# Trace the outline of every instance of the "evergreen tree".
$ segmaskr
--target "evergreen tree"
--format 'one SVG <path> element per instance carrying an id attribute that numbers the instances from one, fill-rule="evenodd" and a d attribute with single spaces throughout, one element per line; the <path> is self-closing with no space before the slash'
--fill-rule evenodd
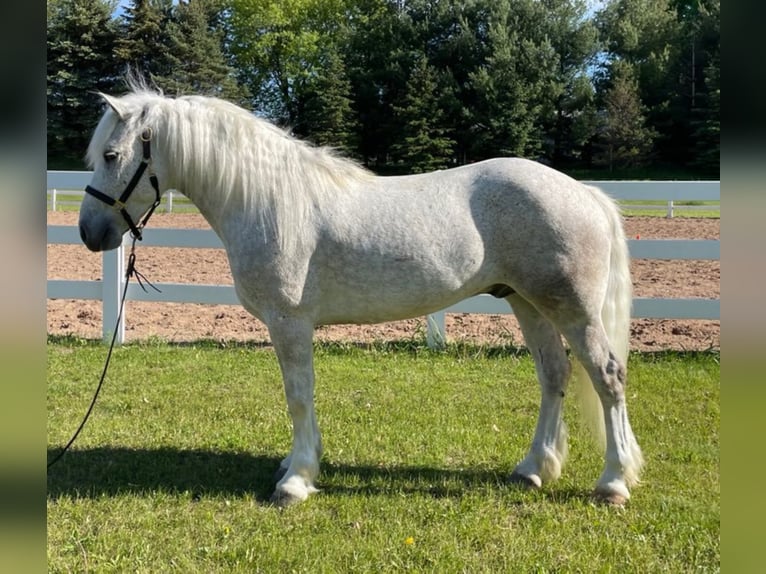
<path id="1" fill-rule="evenodd" d="M 695 118 L 693 122 L 695 147 L 694 152 L 693 164 L 701 169 L 705 175 L 709 177 L 720 178 L 720 54 L 716 54 L 711 60 L 708 66 L 704 71 L 704 76 L 706 91 L 698 96 L 699 107 L 695 111 Z"/>
<path id="2" fill-rule="evenodd" d="M 548 38 L 540 32 L 540 22 L 543 17 L 542 6 L 533 0 L 499 0 L 493 8 L 488 27 L 489 55 L 484 64 L 469 76 L 476 92 L 479 111 L 476 115 L 476 145 L 473 156 L 480 159 L 499 155 L 537 157 L 541 154 L 544 134 L 542 118 L 552 113 L 550 93 L 553 89 L 558 58 Z"/>
<path id="3" fill-rule="evenodd" d="M 394 3 L 387 0 L 356 0 L 351 6 L 348 19 L 347 43 L 344 47 L 344 56 L 358 112 L 359 130 L 359 141 L 358 154 L 368 166 L 382 172 L 388 168 L 389 151 L 396 140 L 400 137 L 399 126 L 393 106 L 403 98 L 411 62 L 408 47 L 412 44 L 401 11 Z"/>
<path id="4" fill-rule="evenodd" d="M 168 48 L 166 43 L 167 33 L 167 27 L 170 20 L 172 8 L 172 0 L 132 0 L 131 5 L 127 7 L 120 23 L 120 35 L 117 45 L 116 53 L 122 63 L 123 71 L 128 68 L 146 78 L 160 77 L 167 76 L 171 71 L 167 57 Z"/>
<path id="5" fill-rule="evenodd" d="M 612 73 L 613 83 L 605 98 L 605 109 L 601 132 L 601 146 L 603 150 L 598 159 L 601 164 L 607 165 L 611 172 L 615 167 L 622 168 L 640 166 L 648 159 L 656 132 L 646 125 L 645 108 L 640 100 L 638 82 L 630 65 L 619 61 L 614 64 Z"/>
<path id="6" fill-rule="evenodd" d="M 598 32 L 592 20 L 586 18 L 587 4 L 582 0 L 543 0 L 547 15 L 544 19 L 544 33 L 549 39 L 557 55 L 557 64 L 551 89 L 545 91 L 551 99 L 552 114 L 542 117 L 551 147 L 546 151 L 554 166 L 558 167 L 582 158 L 584 146 L 596 132 L 592 120 L 594 109 L 594 88 L 588 76 L 588 67 L 598 50 Z"/>
<path id="7" fill-rule="evenodd" d="M 417 0 L 406 3 L 411 29 L 411 45 L 419 47 L 437 72 L 442 118 L 441 122 L 455 142 L 455 157 L 460 164 L 471 161 L 471 152 L 476 148 L 477 126 L 482 120 L 475 87 L 471 80 L 471 73 L 486 63 L 490 47 L 487 35 L 490 2 L 486 0 L 442 0 L 435 2 L 428 0 Z"/>
<path id="8" fill-rule="evenodd" d="M 407 167 L 407 171 L 413 173 L 421 173 L 443 168 L 447 165 L 452 155 L 454 141 L 445 135 L 446 131 L 441 123 L 442 114 L 437 95 L 437 84 L 434 70 L 423 55 L 415 64 L 406 87 L 406 94 L 402 105 L 393 107 L 402 124 L 401 140 L 393 146 L 392 154 Z"/>
<path id="9" fill-rule="evenodd" d="M 223 31 L 218 18 L 221 9 L 221 2 L 216 0 L 187 0 L 187 2 L 180 2 L 173 8 L 172 15 L 166 26 L 166 37 L 167 51 L 165 55 L 167 71 L 154 79 L 157 85 L 169 94 L 178 94 L 199 93 L 229 99 L 242 104 L 245 100 L 245 92 L 237 82 L 234 70 L 228 64 L 222 48 L 223 38 Z"/>
<path id="10" fill-rule="evenodd" d="M 642 102 L 647 106 L 647 122 L 657 133 L 655 147 L 659 160 L 674 165 L 694 165 L 698 154 L 695 139 L 701 133 L 698 128 L 703 107 L 699 103 L 705 101 L 710 64 L 715 64 L 720 42 L 720 0 L 612 0 L 598 15 L 599 27 L 607 48 L 607 58 L 611 61 L 617 59 L 627 62 L 635 69 Z M 706 118 L 713 123 L 716 118 Z"/>
<path id="11" fill-rule="evenodd" d="M 319 75 L 314 81 L 301 117 L 301 124 L 295 128 L 297 133 L 305 133 L 311 141 L 320 146 L 330 146 L 338 149 L 348 156 L 356 155 L 356 147 L 358 123 L 352 105 L 351 87 L 343 60 L 336 52 L 328 54 Z"/>
<path id="12" fill-rule="evenodd" d="M 679 89 L 677 64 L 683 43 L 677 15 L 671 5 L 671 0 L 611 0 L 598 15 L 599 29 L 606 48 L 609 62 L 618 59 L 628 63 L 633 67 L 638 85 L 640 99 L 647 107 L 647 122 L 657 133 L 658 158 L 670 160 L 687 145 L 684 135 L 687 119 L 680 116 L 681 108 L 675 102 Z M 602 95 L 613 84 L 612 79 L 607 74 L 600 87 Z"/>
<path id="13" fill-rule="evenodd" d="M 706 177 L 720 178 L 720 0 L 675 0 L 679 3 L 677 8 L 683 23 L 687 47 L 687 57 L 682 60 L 682 67 L 688 70 L 684 102 L 688 100 L 691 164 L 703 171 Z"/>
<path id="14" fill-rule="evenodd" d="M 83 160 L 91 134 L 102 112 L 101 101 L 95 91 L 112 92 L 120 71 L 115 67 L 111 55 L 115 52 L 116 30 L 111 17 L 113 3 L 103 0 L 58 0 L 53 6 L 49 6 L 49 18 L 47 28 L 47 137 L 49 169 L 84 169 Z"/>

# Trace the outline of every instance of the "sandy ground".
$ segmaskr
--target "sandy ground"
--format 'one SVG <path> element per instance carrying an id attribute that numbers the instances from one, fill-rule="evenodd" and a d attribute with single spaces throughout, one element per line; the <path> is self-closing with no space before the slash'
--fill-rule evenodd
<path id="1" fill-rule="evenodd" d="M 126 306 L 126 339 L 132 341 L 153 337 L 176 342 L 200 340 L 269 342 L 266 327 L 239 306 L 128 302 Z M 631 266 L 635 295 L 641 297 L 685 297 L 720 298 L 720 261 L 672 261 L 634 260 Z M 224 251 L 211 249 L 145 248 L 139 246 L 137 267 L 150 281 L 210 284 L 231 284 L 232 280 Z M 720 321 L 686 320 L 640 320 L 631 321 L 631 348 L 640 351 L 720 349 Z M 448 339 L 487 345 L 524 344 L 514 316 L 465 314 L 451 314 L 446 319 Z M 691 239 L 720 239 L 720 219 L 629 217 L 624 224 L 629 238 L 650 239 L 686 238 Z M 49 334 L 101 338 L 101 302 L 78 300 L 47 300 L 47 326 Z M 421 337 L 424 331 L 424 318 L 374 325 L 348 325 L 319 327 L 316 340 L 361 342 L 403 340 Z M 92 253 L 80 245 L 47 245 L 47 275 L 49 279 L 79 279 L 98 280 L 101 276 L 101 255 Z M 152 227 L 207 228 L 206 222 L 197 214 L 155 214 L 151 222 Z M 48 224 L 76 226 L 77 212 L 48 212 Z"/>

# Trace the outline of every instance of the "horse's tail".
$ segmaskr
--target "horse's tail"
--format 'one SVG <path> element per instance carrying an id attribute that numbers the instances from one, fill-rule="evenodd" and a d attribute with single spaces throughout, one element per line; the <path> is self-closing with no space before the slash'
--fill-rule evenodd
<path id="1" fill-rule="evenodd" d="M 632 299 L 632 284 L 629 265 L 630 261 L 628 246 L 622 223 L 621 213 L 615 202 L 598 188 L 589 188 L 609 222 L 610 261 L 607 290 L 601 312 L 603 324 L 613 352 L 623 365 L 627 365 L 630 336 L 630 326 Z M 605 430 L 603 409 L 598 395 L 581 365 L 576 363 L 574 369 L 574 376 L 578 386 L 578 395 L 586 420 L 600 446 L 605 447 Z"/>

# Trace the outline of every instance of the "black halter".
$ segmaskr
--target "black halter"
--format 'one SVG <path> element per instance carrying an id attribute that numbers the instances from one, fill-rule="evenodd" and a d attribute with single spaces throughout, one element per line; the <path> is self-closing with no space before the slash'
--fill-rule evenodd
<path id="1" fill-rule="evenodd" d="M 150 169 L 149 174 L 150 182 L 156 193 L 155 201 L 138 225 L 134 223 L 126 209 L 126 203 L 137 185 L 144 172 L 151 165 L 151 152 L 150 143 L 152 135 L 151 129 L 147 129 L 140 135 L 143 146 L 143 159 L 137 170 L 119 199 L 115 199 L 88 185 L 84 190 L 89 194 L 104 202 L 119 211 L 129 226 L 132 236 L 136 239 L 141 240 L 142 236 L 141 231 L 156 208 L 160 203 L 160 193 L 158 180 L 154 172 Z"/>

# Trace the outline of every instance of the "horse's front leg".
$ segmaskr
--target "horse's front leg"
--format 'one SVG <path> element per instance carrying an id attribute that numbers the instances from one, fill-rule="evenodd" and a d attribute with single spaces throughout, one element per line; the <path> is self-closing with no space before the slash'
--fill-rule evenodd
<path id="1" fill-rule="evenodd" d="M 293 426 L 293 438 L 291 454 L 283 461 L 280 471 L 281 477 L 272 496 L 272 501 L 284 506 L 305 500 L 309 495 L 317 490 L 314 486 L 314 482 L 319 472 L 319 460 L 322 454 L 321 436 L 318 428 L 314 406 L 314 381 L 312 340 L 313 336 L 313 325 L 303 320 L 286 317 L 278 317 L 268 323 L 270 335 L 280 364 L 283 377 L 286 399 Z"/>

